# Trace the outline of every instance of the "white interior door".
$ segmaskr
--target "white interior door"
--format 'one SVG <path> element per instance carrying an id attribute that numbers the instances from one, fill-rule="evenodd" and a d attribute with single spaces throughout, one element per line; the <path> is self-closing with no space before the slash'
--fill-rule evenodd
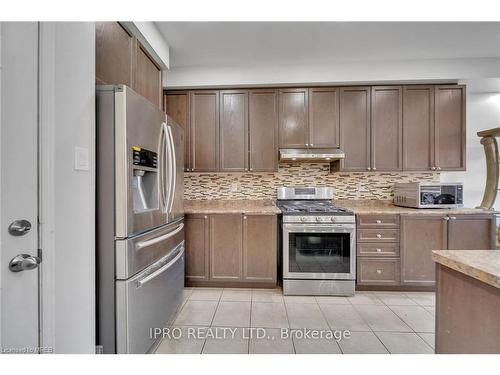
<path id="1" fill-rule="evenodd" d="M 0 26 L 0 188 L 0 298 L 1 305 L 0 346 L 4 352 L 35 352 L 39 345 L 39 296 L 38 233 L 38 23 L 2 22 Z"/>

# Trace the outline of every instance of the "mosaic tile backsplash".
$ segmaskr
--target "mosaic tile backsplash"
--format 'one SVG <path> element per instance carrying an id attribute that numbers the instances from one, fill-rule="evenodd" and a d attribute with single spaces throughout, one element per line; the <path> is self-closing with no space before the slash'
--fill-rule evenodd
<path id="1" fill-rule="evenodd" d="M 398 182 L 433 181 L 438 182 L 440 177 L 438 173 L 427 172 L 423 173 L 401 172 L 338 172 L 330 173 L 329 164 L 325 163 L 303 164 L 296 165 L 280 164 L 278 172 L 246 173 L 186 173 L 184 177 L 185 199 L 195 200 L 232 199 L 275 199 L 277 186 L 333 186 L 336 190 L 335 199 L 376 200 L 391 200 L 393 196 L 393 183 Z"/>

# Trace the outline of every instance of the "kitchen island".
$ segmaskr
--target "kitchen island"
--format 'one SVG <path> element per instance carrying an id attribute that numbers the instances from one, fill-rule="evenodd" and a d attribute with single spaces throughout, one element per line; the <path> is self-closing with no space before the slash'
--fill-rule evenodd
<path id="1" fill-rule="evenodd" d="M 494 250 L 434 250 L 433 259 L 436 263 L 436 278 L 437 282 L 436 297 L 436 334 L 435 349 L 436 353 L 500 353 L 500 251 Z"/>

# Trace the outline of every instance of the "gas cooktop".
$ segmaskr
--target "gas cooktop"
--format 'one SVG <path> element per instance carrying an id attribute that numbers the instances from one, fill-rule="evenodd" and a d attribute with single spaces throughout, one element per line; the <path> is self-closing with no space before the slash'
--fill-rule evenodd
<path id="1" fill-rule="evenodd" d="M 333 214 L 336 215 L 353 215 L 352 211 L 334 206 L 331 201 L 323 200 L 278 200 L 277 203 L 278 208 L 280 208 L 283 214 L 290 215 L 302 215 L 307 214 L 322 215 L 320 214 L 329 215 Z"/>

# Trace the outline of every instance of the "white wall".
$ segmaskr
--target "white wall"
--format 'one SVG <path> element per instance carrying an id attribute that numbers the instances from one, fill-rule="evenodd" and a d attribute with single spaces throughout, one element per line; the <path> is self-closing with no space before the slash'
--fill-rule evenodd
<path id="1" fill-rule="evenodd" d="M 441 174 L 441 182 L 464 182 L 464 205 L 468 207 L 475 207 L 480 204 L 483 196 L 486 178 L 486 168 L 485 155 L 483 147 L 480 143 L 480 139 L 477 135 L 478 131 L 491 128 L 500 127 L 500 80 L 496 79 L 488 80 L 467 80 L 463 82 L 468 86 L 466 104 L 467 138 L 466 148 L 467 152 L 467 171 L 463 172 L 449 172 Z M 497 203 L 494 208 L 500 209 L 500 198 L 497 198 Z"/>
<path id="2" fill-rule="evenodd" d="M 164 86 L 168 88 L 198 87 L 211 86 L 246 86 L 326 83 L 330 84 L 387 82 L 450 81 L 478 78 L 500 77 L 500 58 L 479 58 L 477 59 L 451 59 L 429 60 L 387 61 L 365 61 L 311 65 L 271 65 L 267 66 L 259 65 L 235 66 L 197 66 L 181 68 L 172 67 L 164 77 Z"/>
<path id="3" fill-rule="evenodd" d="M 95 160 L 95 30 L 94 23 L 42 23 L 40 38 L 40 62 L 41 180 L 41 219 L 42 247 L 44 251 L 44 263 L 42 279 L 42 346 L 53 346 L 57 353 L 95 353 L 95 345 Z M 88 171 L 75 171 L 74 166 L 74 150 L 76 146 L 89 149 L 90 167 Z"/>

